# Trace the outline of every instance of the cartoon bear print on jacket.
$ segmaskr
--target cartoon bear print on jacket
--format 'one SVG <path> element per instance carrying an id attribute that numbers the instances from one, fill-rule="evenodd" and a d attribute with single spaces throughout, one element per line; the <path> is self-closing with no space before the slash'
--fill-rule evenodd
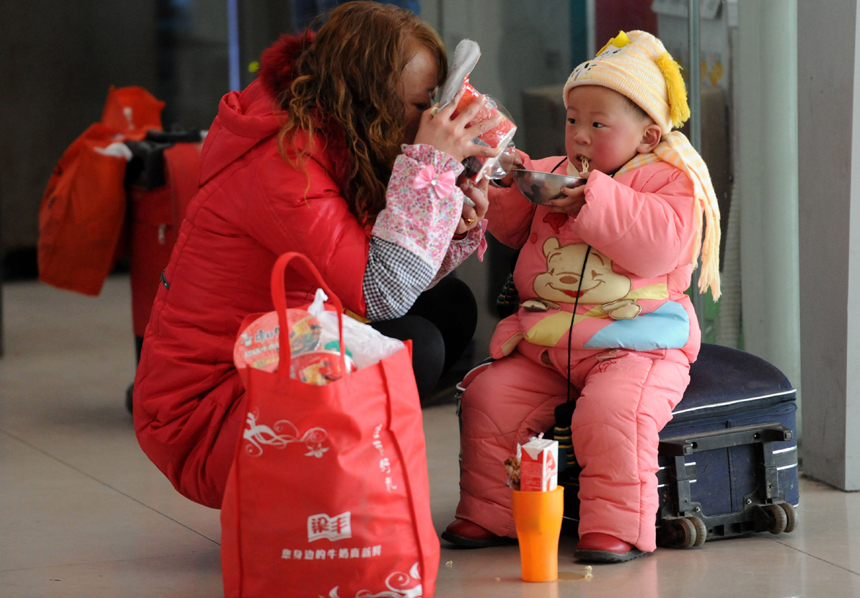
<path id="1" fill-rule="evenodd" d="M 547 270 L 535 278 L 533 288 L 538 298 L 525 301 L 521 306 L 528 311 L 546 311 L 552 309 L 560 309 L 560 303 L 574 303 L 599 305 L 602 312 L 614 320 L 626 320 L 636 318 L 643 310 L 634 299 L 626 298 L 631 289 L 631 278 L 613 271 L 611 259 L 584 243 L 576 243 L 562 246 L 557 238 L 551 237 L 544 242 L 543 250 L 547 263 Z M 583 260 L 587 260 L 584 269 Z"/>
<path id="2" fill-rule="evenodd" d="M 611 349 L 618 348 L 643 351 L 684 347 L 690 337 L 690 319 L 684 306 L 676 300 L 671 300 L 666 278 L 662 276 L 646 280 L 636 279 L 614 270 L 612 260 L 601 252 L 581 242 L 562 245 L 557 237 L 552 236 L 545 240 L 539 253 L 545 260 L 530 283 L 535 296 L 522 302 L 517 313 L 500 322 L 491 341 L 491 355 L 497 359 L 512 352 L 521 341 L 566 351 L 569 341 L 574 348 L 591 349 Z M 575 304 L 577 313 L 572 313 Z"/>

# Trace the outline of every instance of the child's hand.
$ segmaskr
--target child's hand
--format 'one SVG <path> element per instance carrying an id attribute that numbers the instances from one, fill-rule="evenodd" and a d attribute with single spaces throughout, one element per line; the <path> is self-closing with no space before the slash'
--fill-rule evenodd
<path id="1" fill-rule="evenodd" d="M 500 156 L 499 164 L 502 170 L 507 173 L 504 177 L 495 182 L 497 186 L 506 187 L 510 187 L 513 183 L 513 176 L 512 171 L 516 169 L 520 169 L 524 168 L 522 158 L 518 152 L 512 148 L 509 147 L 504 150 Z"/>
<path id="2" fill-rule="evenodd" d="M 463 192 L 475 205 L 471 207 L 468 202 L 464 202 L 462 214 L 456 230 L 456 234 L 463 234 L 479 225 L 484 218 L 489 205 L 487 194 L 489 181 L 485 176 L 480 182 L 476 184 L 470 179 L 462 175 L 458 180 L 458 185 Z"/>
<path id="3" fill-rule="evenodd" d="M 585 185 L 580 185 L 573 188 L 562 188 L 563 197 L 550 200 L 551 210 L 555 212 L 565 213 L 573 216 L 577 216 L 586 203 L 584 193 L 585 189 Z"/>

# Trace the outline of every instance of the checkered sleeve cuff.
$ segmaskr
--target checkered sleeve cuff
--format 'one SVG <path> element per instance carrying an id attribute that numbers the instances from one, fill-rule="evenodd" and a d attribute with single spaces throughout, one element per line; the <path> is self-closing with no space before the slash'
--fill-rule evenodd
<path id="1" fill-rule="evenodd" d="M 363 281 L 363 288 L 366 305 L 366 317 L 372 321 L 388 320 L 403 316 L 412 306 L 420 293 L 427 288 L 434 276 L 434 271 L 427 263 L 414 254 L 396 244 L 373 236 L 370 241 L 369 258 Z"/>

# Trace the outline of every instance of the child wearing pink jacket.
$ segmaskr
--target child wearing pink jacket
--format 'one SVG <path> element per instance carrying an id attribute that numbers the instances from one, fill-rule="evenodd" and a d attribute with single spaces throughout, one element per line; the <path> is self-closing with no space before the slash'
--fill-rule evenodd
<path id="1" fill-rule="evenodd" d="M 455 521 L 442 534 L 444 540 L 466 547 L 492 546 L 516 537 L 504 461 L 533 436 L 552 427 L 555 407 L 571 398 L 577 399 L 571 427 L 575 458 L 581 467 L 579 540 L 575 554 L 581 561 L 622 562 L 656 550 L 658 433 L 670 419 L 689 382 L 689 364 L 697 358 L 701 334 L 687 291 L 701 249 L 700 292 L 710 287 L 715 299 L 719 297 L 719 212 L 707 168 L 682 133 L 675 131 L 690 115 L 679 67 L 656 37 L 636 30 L 614 37 L 595 58 L 576 67 L 563 89 L 567 116 L 565 139 L 567 156 L 532 161 L 523 155 L 525 169 L 579 174 L 588 180 L 548 206 L 530 204 L 515 187 L 491 190 L 488 229 L 499 241 L 521 250 L 513 276 L 521 303 L 517 313 L 499 322 L 491 342 L 491 356 L 496 360 L 470 383 L 463 396 L 461 493 Z"/>

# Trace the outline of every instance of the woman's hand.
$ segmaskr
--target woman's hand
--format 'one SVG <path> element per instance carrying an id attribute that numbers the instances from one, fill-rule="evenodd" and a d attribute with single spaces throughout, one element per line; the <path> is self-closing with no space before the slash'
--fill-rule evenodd
<path id="1" fill-rule="evenodd" d="M 551 210 L 554 212 L 566 213 L 572 216 L 577 216 L 585 204 L 585 184 L 570 188 L 565 187 L 561 189 L 563 195 L 562 197 L 550 200 Z"/>
<path id="2" fill-rule="evenodd" d="M 468 202 L 464 202 L 462 214 L 456 230 L 455 234 L 461 235 L 466 233 L 473 228 L 477 227 L 484 218 L 488 209 L 489 203 L 487 193 L 489 180 L 485 177 L 477 184 L 465 176 L 461 176 L 458 185 L 466 197 L 474 203 L 472 207 Z"/>
<path id="3" fill-rule="evenodd" d="M 465 90 L 465 85 L 453 100 L 443 108 L 436 111 L 436 107 L 426 110 L 422 115 L 418 131 L 414 143 L 431 145 L 438 150 L 450 154 L 458 163 L 470 156 L 485 157 L 494 157 L 500 153 L 501 148 L 494 148 L 484 145 L 476 144 L 472 140 L 499 124 L 503 117 L 499 114 L 493 119 L 469 126 L 481 108 L 480 102 L 474 100 L 466 110 L 452 119 L 452 115 Z"/>

